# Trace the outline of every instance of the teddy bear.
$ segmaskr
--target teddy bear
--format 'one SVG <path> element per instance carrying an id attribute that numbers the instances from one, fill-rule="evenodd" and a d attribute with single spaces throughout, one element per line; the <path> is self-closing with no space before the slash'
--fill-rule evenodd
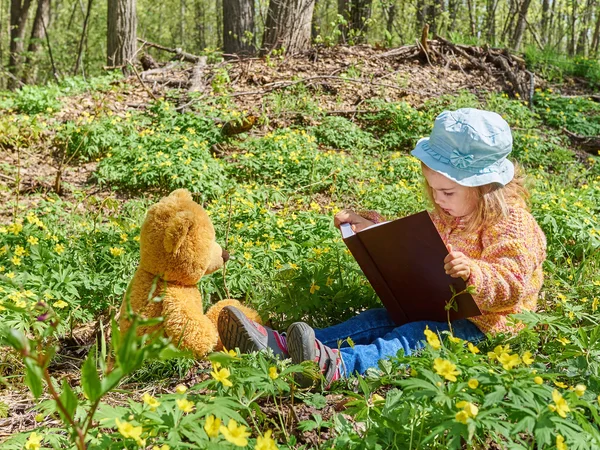
<path id="1" fill-rule="evenodd" d="M 178 189 L 149 208 L 140 232 L 140 262 L 122 302 L 119 315 L 119 328 L 123 335 L 131 325 L 127 312 L 128 299 L 134 313 L 146 318 L 164 317 L 163 321 L 157 325 L 138 327 L 137 334 L 152 333 L 160 327 L 164 328 L 164 332 L 178 347 L 190 350 L 197 357 L 201 357 L 221 346 L 216 325 L 220 311 L 227 305 L 235 306 L 251 319 L 260 323 L 260 318 L 257 312 L 232 299 L 219 301 L 204 314 L 201 295 L 197 285 L 202 276 L 217 271 L 230 257 L 216 241 L 214 227 L 206 211 L 192 199 L 191 193 L 184 189 Z"/>

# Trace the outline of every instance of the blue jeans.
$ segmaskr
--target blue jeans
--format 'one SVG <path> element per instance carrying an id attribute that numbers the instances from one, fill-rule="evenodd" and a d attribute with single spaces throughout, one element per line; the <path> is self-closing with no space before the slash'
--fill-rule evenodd
<path id="1" fill-rule="evenodd" d="M 326 345 L 334 349 L 338 347 L 338 341 L 350 337 L 355 344 L 351 348 L 345 341 L 340 349 L 345 368 L 345 375 L 356 373 L 363 374 L 369 368 L 376 368 L 379 360 L 396 356 L 399 350 L 403 348 L 406 355 L 410 355 L 412 351 L 424 347 L 425 336 L 424 331 L 427 325 L 433 332 L 449 331 L 448 323 L 427 321 L 413 322 L 398 326 L 392 321 L 384 308 L 367 310 L 352 318 L 342 323 L 322 329 L 315 329 L 316 338 Z M 485 336 L 476 325 L 465 319 L 452 321 L 453 336 L 475 343 L 483 340 Z"/>

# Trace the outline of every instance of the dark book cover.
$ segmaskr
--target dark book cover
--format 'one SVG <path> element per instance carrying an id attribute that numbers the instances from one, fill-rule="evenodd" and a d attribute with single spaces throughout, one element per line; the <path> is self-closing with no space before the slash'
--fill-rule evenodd
<path id="1" fill-rule="evenodd" d="M 378 224 L 356 233 L 351 230 L 347 224 L 342 225 L 342 235 L 347 246 L 394 321 L 399 325 L 410 322 L 426 320 L 444 322 L 448 321 L 448 314 L 445 307 L 453 295 L 450 285 L 454 287 L 456 293 L 466 289 L 466 283 L 460 278 L 453 278 L 446 274 L 444 268 L 444 260 L 448 252 L 428 213 L 424 211 L 419 213 L 392 221 Z M 450 321 L 482 314 L 470 294 L 464 293 L 456 298 L 457 310 L 450 309 Z"/>

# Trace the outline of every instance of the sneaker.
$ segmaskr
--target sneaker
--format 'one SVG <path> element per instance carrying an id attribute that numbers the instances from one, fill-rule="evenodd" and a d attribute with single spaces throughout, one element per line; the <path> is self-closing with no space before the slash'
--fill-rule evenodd
<path id="1" fill-rule="evenodd" d="M 314 330 L 307 324 L 303 322 L 296 322 L 289 326 L 286 334 L 287 340 L 287 348 L 290 356 L 294 364 L 299 364 L 304 361 L 316 361 L 328 387 L 334 381 L 338 380 L 341 376 L 341 369 L 342 361 L 338 350 L 328 347 L 315 338 Z M 303 388 L 311 387 L 316 379 L 298 372 L 295 376 L 296 382 Z"/>
<path id="2" fill-rule="evenodd" d="M 247 317 L 239 310 L 232 306 L 226 306 L 219 314 L 217 326 L 220 338 L 223 344 L 224 348 L 229 349 L 239 348 L 241 353 L 248 353 L 265 350 L 269 348 L 273 351 L 274 355 L 284 359 L 289 357 L 286 344 L 285 334 L 280 333 L 251 320 Z"/>

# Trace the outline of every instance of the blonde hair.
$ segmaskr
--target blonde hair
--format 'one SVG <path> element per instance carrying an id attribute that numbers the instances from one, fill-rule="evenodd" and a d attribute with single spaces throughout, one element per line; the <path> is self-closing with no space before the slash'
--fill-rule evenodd
<path id="1" fill-rule="evenodd" d="M 477 206 L 465 224 L 465 232 L 475 232 L 485 225 L 490 226 L 502 219 L 508 217 L 510 208 L 514 206 L 523 207 L 529 209 L 527 203 L 529 199 L 530 195 L 526 185 L 526 179 L 524 174 L 519 165 L 515 163 L 515 174 L 512 180 L 508 184 L 504 186 L 494 183 L 476 187 L 469 188 L 471 193 L 477 197 Z M 424 180 L 426 193 L 435 210 L 444 220 L 449 221 L 455 220 L 452 216 L 439 207 L 434 200 L 433 191 L 426 179 Z"/>

